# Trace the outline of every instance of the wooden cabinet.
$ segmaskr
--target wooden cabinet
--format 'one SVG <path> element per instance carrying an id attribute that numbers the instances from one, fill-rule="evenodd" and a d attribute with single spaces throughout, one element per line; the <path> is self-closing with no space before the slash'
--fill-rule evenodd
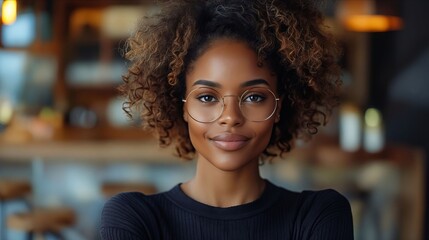
<path id="1" fill-rule="evenodd" d="M 25 29 L 34 30 L 34 35 L 28 45 L 18 46 L 4 44 L 0 36 L 0 50 L 3 55 L 11 53 L 25 56 L 21 62 L 24 70 L 16 70 L 22 77 L 24 84 L 15 95 L 22 103 L 24 110 L 20 110 L 19 114 L 37 117 L 43 108 L 52 108 L 63 116 L 64 121 L 62 134 L 57 135 L 61 138 L 101 140 L 136 139 L 147 138 L 148 134 L 142 130 L 138 130 L 140 123 L 139 118 L 129 121 L 121 108 L 121 101 L 117 88 L 122 82 L 122 75 L 126 72 L 127 63 L 122 54 L 126 38 L 130 35 L 139 18 L 156 4 L 148 0 L 63 0 L 59 1 L 47 0 L 24 0 L 19 2 L 18 18 L 25 15 L 31 15 L 32 20 L 26 26 L 24 30 L 16 28 L 11 31 L 0 23 L 0 33 L 7 31 L 11 32 L 10 36 L 25 33 Z M 36 69 L 36 73 L 28 73 L 28 68 Z M 37 75 L 40 79 L 32 80 L 33 75 Z M 7 56 L 0 56 L 4 59 L 11 61 Z M 9 73 L 11 77 L 17 74 Z M 22 24 L 17 21 L 16 26 Z M 40 63 L 47 63 L 40 67 Z M 38 83 L 32 85 L 32 81 Z"/>
<path id="2" fill-rule="evenodd" d="M 123 45 L 128 35 L 124 34 L 123 29 L 129 29 L 129 33 L 140 16 L 137 9 L 142 9 L 151 3 L 149 1 L 127 0 L 93 0 L 89 1 L 77 0 L 66 0 L 62 1 L 54 1 L 53 6 L 54 40 L 57 44 L 58 73 L 55 88 L 55 98 L 56 108 L 65 113 L 65 138 L 102 139 L 138 139 L 147 137 L 147 133 L 137 130 L 140 124 L 138 119 L 134 121 L 128 121 L 119 104 L 119 93 L 116 88 L 122 83 L 122 75 L 126 72 L 127 63 L 122 54 Z M 116 27 L 116 31 L 122 31 L 122 33 L 116 33 L 112 21 L 120 21 L 123 17 L 114 15 L 123 13 L 125 9 L 132 11 L 125 15 L 130 19 L 135 18 Z"/>
<path id="3" fill-rule="evenodd" d="M 64 119 L 64 134 L 59 135 L 65 138 L 82 139 L 139 139 L 148 137 L 146 132 L 136 130 L 140 125 L 139 118 L 130 122 L 121 108 L 121 101 L 117 88 L 122 82 L 122 75 L 127 71 L 127 62 L 122 55 L 125 41 L 132 31 L 139 18 L 155 5 L 150 0 L 63 0 L 59 1 L 47 0 L 24 0 L 19 2 L 18 19 L 15 24 L 16 30 L 0 24 L 0 33 L 8 31 L 13 39 L 20 34 L 32 34 L 28 44 L 14 46 L 14 41 L 2 42 L 3 37 L 0 37 L 0 43 L 1 59 L 11 59 L 5 54 L 23 55 L 21 62 L 23 70 L 16 70 L 22 77 L 23 87 L 13 95 L 18 103 L 25 106 L 19 114 L 37 117 L 42 108 L 48 107 L 60 112 Z M 23 29 L 21 20 L 26 17 L 30 19 L 25 24 Z M 36 69 L 36 73 L 28 73 L 28 68 Z M 37 75 L 40 79 L 33 81 L 33 75 Z M 39 63 L 46 63 L 41 68 Z M 8 74 L 13 77 L 14 73 Z"/>

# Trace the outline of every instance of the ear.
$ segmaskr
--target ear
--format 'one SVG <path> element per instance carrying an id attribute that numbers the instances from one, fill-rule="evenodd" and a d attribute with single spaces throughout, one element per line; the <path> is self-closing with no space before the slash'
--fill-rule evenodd
<path id="1" fill-rule="evenodd" d="M 186 111 L 185 107 L 183 107 L 183 118 L 185 122 L 188 122 L 188 113 Z"/>

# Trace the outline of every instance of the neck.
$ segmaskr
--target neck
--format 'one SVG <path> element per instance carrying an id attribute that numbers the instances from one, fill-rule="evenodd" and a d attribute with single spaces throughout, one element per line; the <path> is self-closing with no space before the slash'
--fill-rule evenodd
<path id="1" fill-rule="evenodd" d="M 232 171 L 224 171 L 215 167 L 205 160 L 198 160 L 196 174 L 194 178 L 188 182 L 182 184 L 182 189 L 187 195 L 196 200 L 211 206 L 222 207 L 228 207 L 240 205 L 251 202 L 259 198 L 265 187 L 265 181 L 260 176 L 258 162 L 256 161 L 249 163 L 250 164 L 243 169 Z"/>

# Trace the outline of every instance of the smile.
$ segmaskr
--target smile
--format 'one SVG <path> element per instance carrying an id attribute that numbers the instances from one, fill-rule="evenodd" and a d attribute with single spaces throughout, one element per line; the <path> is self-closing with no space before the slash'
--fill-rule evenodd
<path id="1" fill-rule="evenodd" d="M 238 150 L 242 148 L 248 143 L 249 139 L 250 138 L 241 135 L 231 134 L 222 134 L 210 139 L 214 144 L 217 147 L 225 151 L 234 151 Z"/>

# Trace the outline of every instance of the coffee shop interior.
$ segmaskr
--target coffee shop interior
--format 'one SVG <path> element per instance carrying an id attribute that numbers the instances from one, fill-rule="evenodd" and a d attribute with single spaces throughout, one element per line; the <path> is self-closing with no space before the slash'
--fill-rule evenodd
<path id="1" fill-rule="evenodd" d="M 149 194 L 168 190 L 176 184 L 187 180 L 193 175 L 195 162 L 181 160 L 174 155 L 174 149 L 160 149 L 149 133 L 140 128 L 141 119 L 128 119 L 122 108 L 122 99 L 118 94 L 117 88 L 128 64 L 123 56 L 125 39 L 132 33 L 133 27 L 142 16 L 154 15 L 159 12 L 159 2 L 131 0 L 1 0 L 0 44 L 0 240 L 41 239 L 99 239 L 98 228 L 100 213 L 106 200 L 122 191 L 139 191 Z M 275 184 L 293 190 L 333 188 L 346 196 L 352 207 L 355 240 L 413 240 L 428 239 L 428 167 L 426 163 L 429 146 L 429 93 L 429 28 L 427 21 L 429 2 L 425 0 L 323 0 L 319 6 L 327 17 L 324 23 L 336 38 L 342 52 L 339 62 L 342 68 L 341 104 L 333 113 L 328 124 L 310 141 L 297 140 L 294 149 L 282 157 L 261 166 L 261 175 Z"/>

